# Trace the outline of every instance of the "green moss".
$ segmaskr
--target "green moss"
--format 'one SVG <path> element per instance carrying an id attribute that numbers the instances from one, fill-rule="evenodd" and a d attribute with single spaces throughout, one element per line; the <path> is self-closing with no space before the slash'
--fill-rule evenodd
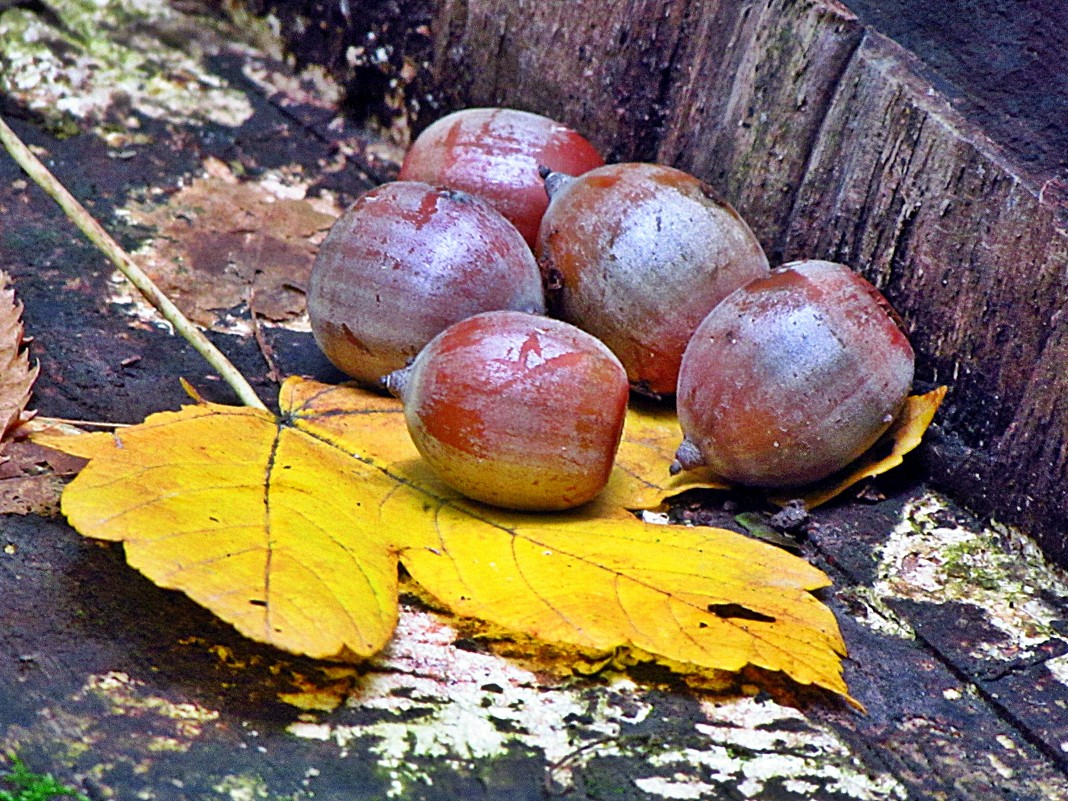
<path id="1" fill-rule="evenodd" d="M 87 797 L 72 788 L 62 784 L 49 774 L 40 774 L 32 772 L 17 756 L 9 755 L 10 769 L 0 776 L 0 783 L 11 789 L 0 789 L 0 801 L 47 801 L 61 797 L 75 798 L 79 801 L 89 801 Z"/>
<path id="2" fill-rule="evenodd" d="M 977 538 L 947 546 L 943 552 L 943 570 L 948 577 L 961 580 L 986 590 L 1009 592 L 1016 583 L 1006 574 L 1011 568 L 1011 563 L 1008 557 L 993 550 L 988 542 Z"/>
<path id="3" fill-rule="evenodd" d="M 1004 642 L 976 644 L 976 658 L 1010 660 L 1016 658 L 1021 649 L 1031 648 L 1056 636 L 1055 623 L 1063 614 L 1050 597 L 1068 597 L 1068 584 L 1063 573 L 1048 565 L 1036 544 L 1018 531 L 993 523 L 983 527 L 959 515 L 945 499 L 932 492 L 906 506 L 902 520 L 881 550 L 878 580 L 871 590 L 882 598 L 901 598 L 937 604 L 956 603 L 968 604 L 981 610 L 990 624 L 1007 635 Z"/>
<path id="4" fill-rule="evenodd" d="M 240 125 L 253 113 L 246 97 L 210 72 L 203 55 L 211 47 L 213 33 L 196 26 L 197 19 L 177 12 L 160 0 L 54 0 L 55 20 L 14 8 L 0 18 L 0 91 L 33 110 L 55 136 L 66 136 L 88 128 L 117 138 L 116 148 L 139 143 L 138 118 L 167 119 L 173 123 Z"/>

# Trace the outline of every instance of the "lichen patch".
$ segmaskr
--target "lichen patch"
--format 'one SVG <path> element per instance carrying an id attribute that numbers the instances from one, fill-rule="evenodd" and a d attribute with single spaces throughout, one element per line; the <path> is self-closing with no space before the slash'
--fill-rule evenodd
<path id="1" fill-rule="evenodd" d="M 0 89 L 47 119 L 55 129 L 86 125 L 105 131 L 113 128 L 137 129 L 139 115 L 178 124 L 211 122 L 236 127 L 250 118 L 253 110 L 245 95 L 205 69 L 205 57 L 217 47 L 209 29 L 162 0 L 57 0 L 48 4 L 62 20 L 65 29 L 49 23 L 46 15 L 10 8 L 0 18 Z"/>
<path id="2" fill-rule="evenodd" d="M 1068 686 L 1068 654 L 1048 660 L 1045 664 L 1050 673 L 1061 683 Z"/>
<path id="3" fill-rule="evenodd" d="M 142 683 L 119 671 L 90 675 L 82 689 L 74 698 L 75 702 L 94 696 L 106 702 L 111 715 L 139 719 L 139 730 L 148 732 L 161 728 L 167 732 L 153 735 L 163 747 L 159 750 L 180 750 L 188 746 L 188 741 L 200 736 L 205 725 L 218 719 L 219 712 L 188 702 L 175 702 L 159 696 L 144 693 Z M 155 723 L 149 723 L 149 718 L 154 719 Z"/>
<path id="4" fill-rule="evenodd" d="M 892 775 L 872 775 L 834 732 L 809 720 L 793 708 L 753 698 L 707 699 L 702 705 L 709 722 L 696 724 L 695 729 L 702 737 L 684 748 L 667 748 L 651 754 L 647 760 L 649 766 L 661 769 L 657 775 L 638 780 L 636 784 L 647 792 L 669 798 L 719 798 L 727 787 L 746 798 L 762 797 L 771 784 L 804 798 L 902 799 L 907 796 L 903 787 Z"/>
<path id="5" fill-rule="evenodd" d="M 934 603 L 956 602 L 973 606 L 1005 637 L 996 642 L 982 643 L 972 655 L 977 659 L 1006 661 L 1060 636 L 1053 625 L 1062 615 L 1050 598 L 1068 599 L 1068 582 L 1063 572 L 1048 563 L 1032 540 L 1014 530 L 996 523 L 985 527 L 964 525 L 944 498 L 931 492 L 907 504 L 900 522 L 878 553 L 877 577 L 871 592 L 882 600 L 895 598 Z"/>
<path id="6" fill-rule="evenodd" d="M 227 798 L 231 801 L 253 801 L 270 797 L 268 788 L 263 779 L 257 776 L 242 774 L 236 775 L 232 774 L 226 776 L 212 788 L 222 797 Z"/>
<path id="7" fill-rule="evenodd" d="M 667 799 L 701 799 L 714 798 L 718 790 L 717 786 L 700 782 L 681 773 L 668 778 L 656 776 L 635 779 L 635 785 L 645 793 Z"/>
<path id="8" fill-rule="evenodd" d="M 358 719 L 360 723 L 333 723 L 305 720 L 289 725 L 289 733 L 310 740 L 334 742 L 342 755 L 371 752 L 388 778 L 390 797 L 404 796 L 414 787 L 433 783 L 433 769 L 468 770 L 519 749 L 539 754 L 545 762 L 547 782 L 562 792 L 574 785 L 575 777 L 596 759 L 624 757 L 637 766 L 626 780 L 651 797 L 707 799 L 720 798 L 726 788 L 745 797 L 758 797 L 768 785 L 817 788 L 814 797 L 886 800 L 905 798 L 903 789 L 891 776 L 871 776 L 832 730 L 811 722 L 795 709 L 764 700 L 697 691 L 694 724 L 682 734 L 674 717 L 668 736 L 645 734 L 657 714 L 658 688 L 640 685 L 622 672 L 605 671 L 595 679 L 542 670 L 535 656 L 528 662 L 459 646 L 455 628 L 436 614 L 403 606 L 397 634 L 339 714 Z"/>
<path id="9" fill-rule="evenodd" d="M 356 741 L 371 739 L 370 749 L 392 781 L 392 796 L 415 783 L 428 783 L 432 779 L 420 768 L 416 758 L 434 758 L 460 766 L 505 755 L 515 746 L 542 752 L 548 762 L 559 762 L 583 745 L 582 737 L 618 735 L 623 725 L 640 723 L 651 707 L 639 699 L 637 686 L 629 678 L 615 676 L 608 687 L 591 694 L 583 682 L 557 681 L 495 655 L 470 651 L 456 646 L 457 632 L 433 614 L 404 607 L 394 639 L 348 703 L 348 709 L 377 713 L 373 723 L 342 725 L 296 723 L 288 728 L 292 734 L 313 739 L 332 739 L 345 751 Z M 576 718 L 589 720 L 580 728 L 572 723 Z"/>

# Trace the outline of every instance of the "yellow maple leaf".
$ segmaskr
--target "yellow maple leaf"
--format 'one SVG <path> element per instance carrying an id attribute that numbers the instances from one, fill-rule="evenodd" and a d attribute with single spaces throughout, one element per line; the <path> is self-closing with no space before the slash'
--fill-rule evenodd
<path id="1" fill-rule="evenodd" d="M 124 543 L 127 561 L 161 587 L 179 589 L 251 638 L 315 657 L 366 657 L 380 650 L 391 636 L 396 620 L 396 554 L 378 526 L 376 504 L 361 505 L 360 498 L 390 489 L 377 470 L 334 449 L 268 413 L 243 407 L 202 404 L 149 416 L 142 424 L 114 432 L 72 437 L 35 437 L 43 444 L 91 460 L 62 494 L 62 509 L 73 526 L 85 536 Z"/>
<path id="2" fill-rule="evenodd" d="M 810 593 L 829 582 L 819 570 L 782 551 L 722 529 L 651 525 L 638 520 L 607 498 L 573 512 L 544 515 L 510 513 L 468 501 L 433 478 L 406 436 L 398 402 L 364 392 L 291 378 L 282 388 L 279 417 L 249 409 L 203 404 L 149 417 L 143 424 L 113 434 L 42 438 L 41 442 L 91 460 L 63 494 L 63 509 L 74 527 L 87 536 L 124 542 L 129 562 L 158 584 L 183 591 L 252 638 L 312 656 L 350 658 L 370 655 L 384 645 L 395 626 L 398 558 L 423 587 L 453 611 L 597 653 L 626 647 L 676 667 L 736 670 L 750 663 L 848 696 L 839 661 L 845 650 L 833 614 Z"/>

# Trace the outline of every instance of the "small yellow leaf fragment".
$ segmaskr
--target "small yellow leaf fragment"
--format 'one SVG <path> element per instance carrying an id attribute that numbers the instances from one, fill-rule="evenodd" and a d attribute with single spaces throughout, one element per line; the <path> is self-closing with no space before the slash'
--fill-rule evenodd
<path id="1" fill-rule="evenodd" d="M 875 445 L 847 468 L 803 492 L 800 496 L 808 508 L 814 508 L 831 500 L 861 481 L 884 473 L 901 464 L 904 456 L 916 448 L 930 425 L 948 390 L 943 386 L 922 395 L 911 396 L 907 399 L 905 408 L 892 426 Z M 776 504 L 784 505 L 797 496 L 773 495 L 768 498 Z"/>
<path id="2" fill-rule="evenodd" d="M 278 700 L 305 711 L 318 711 L 331 712 L 338 708 L 352 691 L 356 677 L 355 669 L 351 669 L 331 679 L 326 670 L 320 675 L 309 677 L 298 674 L 291 676 L 295 691 L 278 693 Z"/>
<path id="3" fill-rule="evenodd" d="M 672 477 L 668 471 L 683 436 L 674 409 L 654 405 L 638 399 L 629 407 L 613 474 L 602 497 L 623 508 L 632 509 L 654 509 L 670 497 L 691 489 L 729 489 L 729 485 L 714 477 L 690 470 Z"/>
<path id="4" fill-rule="evenodd" d="M 603 497 L 620 506 L 631 509 L 655 509 L 670 497 L 692 489 L 730 490 L 731 485 L 707 470 L 686 471 L 671 477 L 667 470 L 683 437 L 674 410 L 640 403 L 629 411 L 614 473 Z M 799 489 L 792 494 L 769 492 L 768 499 L 779 506 L 799 497 L 811 508 L 827 502 L 863 479 L 882 474 L 901 464 L 904 456 L 918 446 L 946 394 L 947 387 L 940 387 L 928 393 L 908 398 L 904 410 L 895 423 L 876 445 L 845 469 L 812 487 Z"/>

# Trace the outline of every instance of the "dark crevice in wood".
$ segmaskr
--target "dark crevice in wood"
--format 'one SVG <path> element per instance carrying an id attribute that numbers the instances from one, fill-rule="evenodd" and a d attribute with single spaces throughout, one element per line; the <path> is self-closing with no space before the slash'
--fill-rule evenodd
<path id="1" fill-rule="evenodd" d="M 914 208 L 906 213 L 894 237 L 893 243 L 889 249 L 889 254 L 890 273 L 884 287 L 892 282 L 896 272 L 907 267 L 907 260 L 909 252 L 909 245 L 913 230 L 918 209 Z"/>
<path id="2" fill-rule="evenodd" d="M 831 88 L 819 110 L 819 123 L 813 126 L 809 135 L 800 146 L 802 166 L 800 170 L 800 178 L 790 189 L 789 199 L 784 216 L 785 221 L 793 218 L 801 187 L 809 175 L 817 143 L 823 138 L 825 126 L 828 121 L 830 113 L 842 88 L 843 79 L 848 74 L 857 55 L 863 45 L 868 34 L 868 30 L 863 30 L 849 45 L 848 55 L 842 60 L 836 71 L 828 75 L 828 82 Z M 775 242 L 768 247 L 769 255 L 776 261 L 781 261 L 786 250 L 790 224 L 780 226 Z"/>
<path id="3" fill-rule="evenodd" d="M 402 6 L 390 0 L 375 0 L 342 4 L 326 0 L 248 0 L 243 4 L 255 13 L 275 15 L 298 65 L 314 64 L 325 66 L 346 88 L 345 110 L 352 121 L 359 123 L 374 122 L 388 128 L 399 118 L 417 113 L 422 87 L 417 78 L 403 99 L 407 107 L 399 108 L 395 99 L 409 84 L 405 60 L 417 64 L 429 59 L 433 42 L 427 35 L 427 26 L 439 0 L 405 0 Z M 352 48 L 363 48 L 363 53 L 354 60 L 349 58 Z M 226 8 L 222 0 L 206 0 L 211 4 Z M 376 57 L 380 49 L 385 58 Z"/>
<path id="4" fill-rule="evenodd" d="M 1027 699 L 1011 699 L 1017 703 L 1006 703 L 999 692 L 992 688 L 991 683 L 1004 678 L 1013 672 L 1012 670 L 993 676 L 976 675 L 976 671 L 966 669 L 950 656 L 936 643 L 917 631 L 916 638 L 952 674 L 965 685 L 972 686 L 984 703 L 994 710 L 1012 731 L 1062 770 L 1068 771 L 1068 755 L 1061 748 L 1059 743 L 1053 743 L 1040 736 L 1019 713 L 1020 703 L 1027 703 Z M 1025 666 L 1022 660 L 1015 670 L 1023 670 Z M 1043 666 L 1042 661 L 1030 666 Z"/>
<path id="5" fill-rule="evenodd" d="M 678 77 L 680 58 L 690 34 L 691 6 L 687 3 L 669 55 L 660 67 L 658 88 L 650 105 L 651 111 L 648 127 L 635 146 L 634 159 L 640 161 L 655 161 L 663 140 L 665 123 L 673 92 L 674 82 Z"/>
<path id="6" fill-rule="evenodd" d="M 1059 771 L 1068 770 L 1068 756 L 1060 748 L 1064 733 L 1052 729 L 1044 732 L 1034 709 L 1046 706 L 1052 719 L 1068 698 L 1068 688 L 1054 680 L 1040 692 L 1036 678 L 1049 673 L 1044 663 L 1068 650 L 1068 642 L 1054 635 L 1021 657 L 1007 662 L 985 661 L 971 655 L 972 643 L 953 626 L 959 617 L 973 618 L 979 631 L 966 631 L 976 642 L 995 643 L 1005 635 L 990 624 L 985 613 L 977 607 L 952 601 L 937 603 L 885 598 L 887 605 L 914 629 L 915 641 L 875 633 L 843 607 L 843 598 L 835 597 L 832 601 L 850 649 L 846 676 L 858 699 L 870 707 L 866 714 L 853 719 L 827 715 L 825 720 L 859 748 L 869 749 L 883 737 L 887 742 L 871 751 L 877 763 L 889 763 L 891 772 L 903 778 L 913 770 L 894 746 L 901 736 L 893 728 L 923 717 L 946 727 L 966 727 L 954 736 L 961 739 L 953 748 L 967 749 L 985 734 L 968 726 L 971 704 L 976 704 L 994 719 L 992 734 L 1006 734 L 1023 742 Z M 901 497 L 892 497 L 872 508 L 870 520 L 859 522 L 847 504 L 815 510 L 809 557 L 840 587 L 872 586 L 876 553 L 884 542 L 886 528 L 873 525 L 881 514 L 886 516 L 888 525 L 899 519 L 905 505 Z M 960 790 L 955 783 L 942 785 L 946 777 L 918 777 L 917 783 L 905 781 L 911 792 L 926 798 Z M 964 696 L 970 695 L 965 688 L 975 688 L 974 701 L 946 704 L 940 692 L 953 684 L 955 680 Z M 980 521 L 960 508 L 947 523 L 978 530 Z M 931 759 L 946 759 L 935 742 L 927 742 Z M 978 797 L 963 791 L 946 797 L 969 799 Z M 982 722 L 989 732 L 990 718 Z"/>

